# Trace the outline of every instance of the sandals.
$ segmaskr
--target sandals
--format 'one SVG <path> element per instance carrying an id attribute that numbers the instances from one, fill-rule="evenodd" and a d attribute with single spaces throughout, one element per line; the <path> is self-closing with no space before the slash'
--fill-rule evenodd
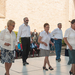
<path id="1" fill-rule="evenodd" d="M 49 69 L 51 70 L 55 70 L 50 66 Z"/>
<path id="2" fill-rule="evenodd" d="M 43 67 L 43 70 L 49 71 L 48 70 L 46 67 Z M 50 66 L 49 69 L 51 70 L 55 70 Z"/>
<path id="3" fill-rule="evenodd" d="M 69 72 L 70 75 L 74 73 L 70 71 Z"/>
<path id="4" fill-rule="evenodd" d="M 75 75 L 75 73 L 73 74 L 74 75 Z"/>
<path id="5" fill-rule="evenodd" d="M 46 67 L 43 67 L 43 70 L 49 71 L 48 70 Z"/>

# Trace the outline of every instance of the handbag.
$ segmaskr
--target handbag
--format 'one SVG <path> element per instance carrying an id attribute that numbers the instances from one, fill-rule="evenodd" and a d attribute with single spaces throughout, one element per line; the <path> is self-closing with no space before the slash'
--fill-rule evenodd
<path id="1" fill-rule="evenodd" d="M 65 56 L 69 56 L 68 49 L 65 49 Z"/>

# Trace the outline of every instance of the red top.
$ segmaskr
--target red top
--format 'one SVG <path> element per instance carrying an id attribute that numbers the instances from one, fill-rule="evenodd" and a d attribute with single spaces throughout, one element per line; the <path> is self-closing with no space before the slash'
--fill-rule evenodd
<path id="1" fill-rule="evenodd" d="M 21 48 L 22 50 L 23 48 L 22 47 L 22 43 L 20 44 Z"/>

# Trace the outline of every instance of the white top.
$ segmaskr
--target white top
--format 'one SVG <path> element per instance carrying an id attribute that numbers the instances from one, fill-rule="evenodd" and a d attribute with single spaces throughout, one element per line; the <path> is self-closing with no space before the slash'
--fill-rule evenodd
<path id="1" fill-rule="evenodd" d="M 40 43 L 40 48 L 46 50 L 50 50 L 49 44 L 50 42 L 51 36 L 49 32 L 47 35 L 46 31 L 42 31 L 39 36 L 43 37 L 42 38 L 41 41 L 46 43 L 47 45 L 46 47 L 45 45 Z"/>
<path id="2" fill-rule="evenodd" d="M 1 31 L 0 36 L 0 44 L 2 48 L 9 50 L 14 50 L 16 45 L 17 45 L 17 42 L 15 33 L 13 31 L 10 33 L 8 29 L 3 29 L 5 30 Z M 9 46 L 3 45 L 6 43 L 12 44 Z"/>
<path id="3" fill-rule="evenodd" d="M 30 31 L 30 26 L 28 24 L 27 26 L 23 23 L 19 28 L 18 34 L 17 37 L 17 42 L 19 42 L 19 38 L 22 37 L 30 37 L 31 36 Z"/>
<path id="4" fill-rule="evenodd" d="M 65 36 L 67 39 L 67 40 L 74 50 L 75 50 L 75 30 L 71 29 L 73 28 L 68 28 L 65 32 L 64 38 Z M 67 49 L 69 49 L 68 45 L 67 44 Z"/>
<path id="5" fill-rule="evenodd" d="M 58 28 L 54 29 L 51 33 L 51 37 L 53 37 L 59 39 L 63 39 L 63 34 L 61 29 Z"/>

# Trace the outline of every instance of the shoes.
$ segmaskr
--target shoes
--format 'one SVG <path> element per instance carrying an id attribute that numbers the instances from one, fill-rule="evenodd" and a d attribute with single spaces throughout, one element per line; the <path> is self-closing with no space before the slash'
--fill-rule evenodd
<path id="1" fill-rule="evenodd" d="M 6 75 L 6 73 L 4 74 Z"/>
<path id="2" fill-rule="evenodd" d="M 25 64 L 27 63 L 23 63 L 23 66 L 27 65 Z"/>
<path id="3" fill-rule="evenodd" d="M 27 61 L 26 64 L 29 64 Z"/>
<path id="4" fill-rule="evenodd" d="M 56 61 L 60 62 L 62 60 L 60 59 L 56 59 Z"/>
<path id="5" fill-rule="evenodd" d="M 49 69 L 51 70 L 55 70 L 50 66 Z"/>
<path id="6" fill-rule="evenodd" d="M 75 75 L 75 73 L 73 74 L 74 75 Z"/>
<path id="7" fill-rule="evenodd" d="M 24 62 L 23 65 L 24 67 L 27 63 L 28 66 L 29 63 L 28 62 Z"/>
<path id="8" fill-rule="evenodd" d="M 69 73 L 70 75 L 73 74 L 70 70 Z"/>
<path id="9" fill-rule="evenodd" d="M 43 70 L 49 71 L 48 70 L 46 67 L 43 67 Z"/>

